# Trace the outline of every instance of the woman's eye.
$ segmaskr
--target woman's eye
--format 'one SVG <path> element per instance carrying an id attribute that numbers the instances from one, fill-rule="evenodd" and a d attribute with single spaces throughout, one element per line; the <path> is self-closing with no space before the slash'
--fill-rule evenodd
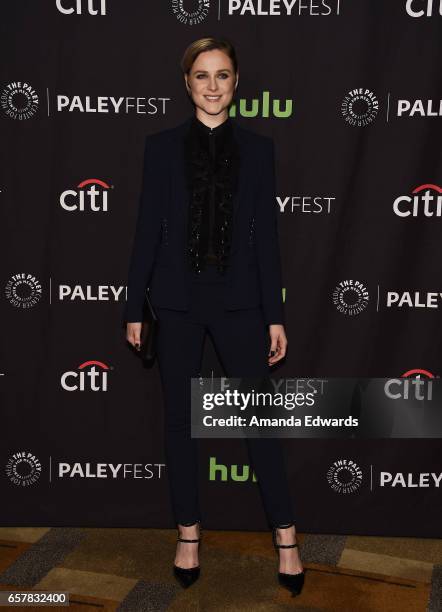
<path id="1" fill-rule="evenodd" d="M 229 78 L 227 73 L 219 73 L 221 74 L 217 75 L 223 79 Z M 199 74 L 195 76 L 198 79 L 204 78 L 208 75 L 203 74 Z"/>

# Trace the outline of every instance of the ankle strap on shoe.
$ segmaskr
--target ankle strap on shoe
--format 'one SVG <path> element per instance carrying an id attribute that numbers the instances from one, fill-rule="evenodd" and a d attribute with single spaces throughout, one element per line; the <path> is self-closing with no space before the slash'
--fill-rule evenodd
<path id="1" fill-rule="evenodd" d="M 291 548 L 298 547 L 298 545 L 297 543 L 293 544 L 279 544 L 275 542 L 276 543 L 274 543 L 277 548 Z"/>
<path id="2" fill-rule="evenodd" d="M 177 540 L 178 541 L 188 543 L 195 543 L 199 542 L 202 536 L 202 528 L 200 524 L 200 520 L 195 521 L 197 522 L 189 523 L 180 523 L 181 526 L 186 527 L 197 525 L 199 526 L 199 533 L 200 537 L 196 539 L 190 539 L 182 538 L 179 532 L 179 528 L 178 527 L 178 532 L 179 534 Z"/>
<path id="3" fill-rule="evenodd" d="M 186 539 L 180 537 L 180 535 L 177 539 L 177 541 L 188 543 L 196 543 L 200 541 L 201 537 L 197 539 Z"/>
<path id="4" fill-rule="evenodd" d="M 290 544 L 280 544 L 276 542 L 276 537 L 277 529 L 281 528 L 282 529 L 287 528 L 293 525 L 293 523 L 285 526 L 282 526 L 274 527 L 272 531 L 272 537 L 273 543 L 276 548 L 291 548 L 298 547 L 298 543 Z"/>

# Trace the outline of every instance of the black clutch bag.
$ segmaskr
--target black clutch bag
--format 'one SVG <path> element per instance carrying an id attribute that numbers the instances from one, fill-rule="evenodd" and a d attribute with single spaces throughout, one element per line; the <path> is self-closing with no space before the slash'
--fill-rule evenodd
<path id="1" fill-rule="evenodd" d="M 141 358 L 145 360 L 153 360 L 156 355 L 156 339 L 158 324 L 158 319 L 149 298 L 149 289 L 146 290 L 145 300 L 143 308 L 143 318 L 141 330 L 140 345 L 140 349 L 138 353 Z"/>

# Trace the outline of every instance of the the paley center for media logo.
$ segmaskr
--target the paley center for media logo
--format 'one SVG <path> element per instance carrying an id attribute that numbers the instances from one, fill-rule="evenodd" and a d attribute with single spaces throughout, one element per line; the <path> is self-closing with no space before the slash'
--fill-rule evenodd
<path id="1" fill-rule="evenodd" d="M 363 127 L 372 123 L 375 119 L 379 110 L 379 102 L 376 96 L 371 90 L 364 88 L 358 88 L 350 91 L 344 96 L 341 105 L 341 111 L 345 120 L 349 125 L 357 127 Z"/>
<path id="2" fill-rule="evenodd" d="M 370 465 L 370 477 L 366 480 L 372 492 L 376 487 L 395 490 L 393 489 L 440 488 L 442 485 L 442 472 L 396 472 L 388 470 L 380 470 L 376 471 L 374 466 Z M 327 470 L 326 478 L 332 490 L 339 494 L 350 494 L 357 493 L 361 487 L 364 475 L 362 470 L 354 460 L 346 458 L 339 458 Z"/>
<path id="3" fill-rule="evenodd" d="M 347 279 L 340 282 L 333 291 L 332 297 L 333 303 L 338 311 L 347 315 L 352 316 L 360 314 L 367 306 L 369 299 L 369 293 L 365 285 L 360 281 L 356 279 Z"/>
<path id="4" fill-rule="evenodd" d="M 32 85 L 24 81 L 13 81 L 6 85 L 0 93 L 0 105 L 6 115 L 13 119 L 21 121 L 31 118 L 37 112 L 39 104 L 39 97 Z"/>
<path id="5" fill-rule="evenodd" d="M 41 282 L 31 273 L 21 272 L 13 275 L 6 283 L 5 290 L 6 299 L 14 306 L 18 308 L 27 309 L 31 308 L 37 304 L 41 298 L 43 290 Z"/>
<path id="6" fill-rule="evenodd" d="M 6 474 L 10 481 L 17 486 L 24 487 L 34 484 L 40 477 L 42 470 L 42 466 L 40 461 L 31 451 L 18 451 L 11 456 L 8 460 L 5 469 Z"/>

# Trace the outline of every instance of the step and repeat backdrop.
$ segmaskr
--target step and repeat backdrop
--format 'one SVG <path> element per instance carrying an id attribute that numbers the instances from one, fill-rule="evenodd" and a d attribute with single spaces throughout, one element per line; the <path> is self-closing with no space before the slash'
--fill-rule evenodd
<path id="1" fill-rule="evenodd" d="M 275 374 L 286 378 L 381 377 L 395 379 L 398 398 L 423 389 L 441 374 L 442 238 L 442 165 L 441 142 L 442 100 L 442 3 L 437 0 L 94 0 L 37 0 L 6 4 L 2 10 L 0 93 L 1 310 L 0 413 L 0 524 L 11 525 L 173 527 L 163 443 L 163 405 L 158 366 L 147 367 L 128 347 L 120 320 L 126 298 L 126 280 L 140 194 L 144 136 L 177 125 L 193 113 L 178 62 L 190 42 L 204 36 L 227 36 L 237 47 L 240 83 L 230 115 L 243 126 L 274 138 L 276 149 L 278 227 L 282 257 L 288 355 Z M 318 533 L 441 536 L 442 443 L 439 438 L 390 439 L 380 436 L 369 439 L 283 439 L 298 530 Z M 266 518 L 244 440 L 199 439 L 201 499 L 205 528 L 267 529 Z M 207 336 L 201 377 L 223 375 L 211 339 Z"/>

